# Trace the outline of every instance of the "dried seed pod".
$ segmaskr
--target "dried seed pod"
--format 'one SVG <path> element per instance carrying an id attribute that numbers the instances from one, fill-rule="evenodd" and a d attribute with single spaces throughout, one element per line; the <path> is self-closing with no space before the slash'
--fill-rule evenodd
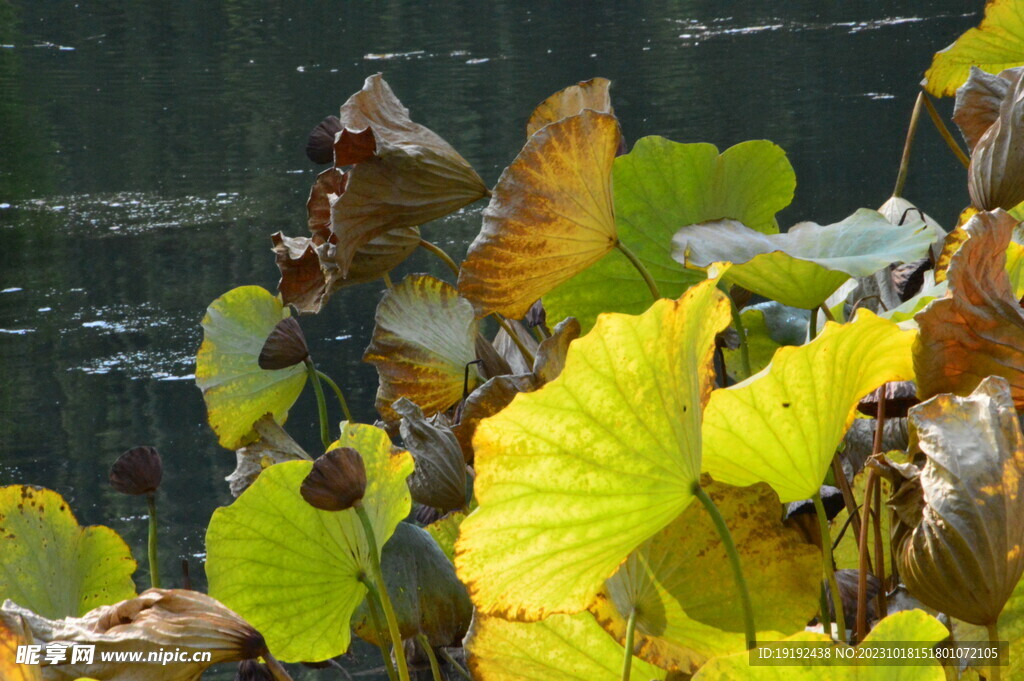
<path id="1" fill-rule="evenodd" d="M 150 494 L 156 491 L 162 481 L 162 459 L 156 448 L 147 446 L 141 446 L 126 451 L 118 458 L 110 469 L 109 478 L 110 484 L 116 491 L 129 495 L 137 495 Z"/>
<path id="2" fill-rule="evenodd" d="M 315 461 L 312 469 L 303 482 L 300 489 L 301 495 L 310 505 L 321 510 L 332 511 L 341 511 L 352 507 L 363 498 L 367 483 L 365 467 L 361 456 L 355 449 L 344 447 L 327 452 Z"/>
<path id="3" fill-rule="evenodd" d="M 240 661 L 235 677 L 235 681 L 275 681 L 273 675 L 267 666 L 259 663 L 256 659 Z"/>
<path id="4" fill-rule="evenodd" d="M 319 164 L 325 164 L 332 163 L 334 159 L 334 145 L 336 134 L 342 130 L 342 124 L 337 116 L 331 115 L 325 118 L 311 131 L 307 141 L 306 152 L 308 158 L 313 162 Z"/>
<path id="5" fill-rule="evenodd" d="M 300 325 L 295 317 L 289 316 L 277 323 L 266 339 L 258 359 L 258 363 L 261 369 L 268 370 L 284 369 L 304 361 L 309 355 L 308 347 Z"/>

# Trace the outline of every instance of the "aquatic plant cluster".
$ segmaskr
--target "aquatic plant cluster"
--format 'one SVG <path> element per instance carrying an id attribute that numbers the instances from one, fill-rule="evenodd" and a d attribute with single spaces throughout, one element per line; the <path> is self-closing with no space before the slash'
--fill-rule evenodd
<path id="1" fill-rule="evenodd" d="M 25 485 L 1 487 L 0 676 L 5 679 L 193 680 L 212 663 L 239 661 L 238 679 L 290 679 L 287 663 L 338 663 L 355 635 L 377 646 L 390 680 L 466 678 L 480 681 L 642 679 L 1024 679 L 1024 440 L 1017 412 L 1024 408 L 1024 115 L 1024 2 L 992 0 L 981 25 L 935 55 L 915 104 L 893 194 L 877 209 L 859 208 L 836 224 L 801 223 L 782 232 L 775 216 L 793 200 L 797 178 L 782 148 L 758 139 L 725 149 L 646 136 L 628 148 L 605 79 L 595 78 L 557 92 L 533 110 L 522 149 L 491 189 L 446 140 L 414 121 L 380 74 L 373 76 L 309 136 L 308 157 L 329 167 L 316 178 L 307 206 L 309 236 L 271 235 L 281 279 L 276 293 L 254 285 L 235 288 L 209 304 L 194 373 L 220 446 L 236 453 L 237 467 L 228 480 L 235 502 L 214 512 L 206 535 L 209 593 L 160 587 L 155 501 L 164 465 L 154 447 L 130 448 L 110 470 L 115 490 L 148 499 L 150 588 L 137 596 L 131 550 L 109 527 L 81 527 L 58 493 Z M 298 315 L 319 313 L 343 287 L 380 285 L 385 285 L 364 359 L 378 370 L 377 423 L 356 423 L 338 383 L 317 368 Z M 972 203 L 949 232 L 903 196 L 914 135 L 925 112 L 964 165 Z M 425 237 L 430 222 L 487 198 L 480 231 L 460 264 Z M 179 648 L 211 653 L 202 660 L 162 666 L 50 656 L 55 643 L 96 646 L 101 653 Z M 285 430 L 287 415 L 308 383 L 316 394 L 322 450 L 307 452 Z M 418 273 L 392 283 L 389 273 L 419 248 L 431 252 L 452 271 L 448 280 Z M 755 663 L 780 642 L 819 652 L 786 668 Z M 915 666 L 876 664 L 910 644 L 935 653 Z M 953 95 L 963 151 L 930 99 Z M 25 664 L 19 646 L 45 647 L 41 664 Z M 997 656 L 963 656 L 971 650 L 998 650 Z"/>

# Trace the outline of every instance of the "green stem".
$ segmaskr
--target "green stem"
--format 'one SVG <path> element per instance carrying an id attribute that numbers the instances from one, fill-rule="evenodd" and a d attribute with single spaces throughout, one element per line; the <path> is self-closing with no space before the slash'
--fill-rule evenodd
<path id="1" fill-rule="evenodd" d="M 427 637 L 421 633 L 417 637 L 420 644 L 426 652 L 430 665 L 433 681 L 443 681 L 437 659 Z"/>
<path id="2" fill-rule="evenodd" d="M 369 549 L 370 559 L 382 606 L 387 622 L 395 653 L 400 681 L 410 681 L 409 673 L 400 631 L 389 594 L 382 573 L 375 534 L 371 522 L 365 509 L 361 502 L 357 502 L 353 507 L 362 524 Z"/>
<path id="3" fill-rule="evenodd" d="M 741 364 L 746 379 L 752 375 L 748 343 L 744 325 L 742 321 L 740 310 L 730 295 L 729 297 L 734 325 L 739 335 L 739 345 Z"/>
<path id="4" fill-rule="evenodd" d="M 442 657 L 452 666 L 466 679 L 469 681 L 475 681 L 468 671 L 443 648 L 440 648 L 439 651 Z"/>
<path id="5" fill-rule="evenodd" d="M 320 380 L 319 375 L 311 359 L 308 356 L 304 361 L 311 383 L 312 382 L 318 406 L 321 438 L 324 448 L 328 448 L 331 444 L 326 403 Z"/>
<path id="6" fill-rule="evenodd" d="M 655 301 L 660 300 L 662 297 L 653 278 L 647 269 L 635 254 L 620 240 L 616 244 L 616 248 L 625 255 L 625 256 L 638 271 L 647 285 Z"/>
<path id="7" fill-rule="evenodd" d="M 818 519 L 820 532 L 822 539 L 822 557 L 824 574 L 831 593 L 835 619 L 837 625 L 839 638 L 842 642 L 847 642 L 845 615 L 837 582 L 835 577 L 831 547 L 831 540 L 827 516 L 819 492 L 815 492 L 812 498 Z M 862 519 L 862 526 L 868 521 L 866 515 Z M 831 634 L 827 630 L 825 634 Z"/>
<path id="8" fill-rule="evenodd" d="M 448 254 L 442 249 L 436 245 L 428 241 L 421 239 L 418 245 L 422 248 L 433 254 L 443 261 L 454 274 L 457 279 L 460 273 L 460 268 Z"/>
<path id="9" fill-rule="evenodd" d="M 831 631 L 831 622 L 826 591 L 827 585 L 822 583 L 819 592 L 820 623 L 822 624 L 823 631 L 827 636 Z"/>
<path id="10" fill-rule="evenodd" d="M 148 557 L 150 572 L 151 588 L 161 588 L 159 572 L 158 557 L 158 523 L 155 493 L 150 493 L 148 496 L 149 516 L 148 531 Z"/>
<path id="11" fill-rule="evenodd" d="M 820 308 L 825 317 L 829 321 L 836 322 L 836 319 L 829 308 L 822 302 Z"/>
<path id="12" fill-rule="evenodd" d="M 623 665 L 621 679 L 623 681 L 630 681 L 631 665 L 634 644 L 635 628 L 637 617 L 637 608 L 634 606 L 628 619 L 625 637 L 625 641 Z"/>
<path id="13" fill-rule="evenodd" d="M 386 272 L 382 275 L 386 288 L 390 290 L 394 288 L 393 283 L 389 275 L 390 274 Z"/>
<path id="14" fill-rule="evenodd" d="M 903 151 L 896 181 L 892 196 L 896 197 L 900 197 L 904 188 L 908 172 L 910 155 L 917 129 L 922 106 L 925 95 L 923 91 L 920 91 L 914 105 L 906 137 Z"/>
<path id="15" fill-rule="evenodd" d="M 534 363 L 534 356 L 524 344 L 520 338 L 507 323 L 503 316 L 496 312 L 492 314 L 500 326 L 506 333 L 517 347 L 519 351 L 525 360 L 528 366 L 532 367 Z"/>
<path id="16" fill-rule="evenodd" d="M 993 621 L 991 624 L 986 625 L 990 646 L 994 647 L 998 645 L 999 640 L 998 623 Z M 989 681 L 1001 681 L 1001 665 L 1002 659 L 996 659 L 989 667 L 990 674 Z"/>
<path id="17" fill-rule="evenodd" d="M 347 421 L 354 424 L 354 421 L 345 398 L 338 384 L 326 374 L 321 371 L 317 370 L 316 373 L 322 380 L 328 384 L 335 394 L 340 404 L 343 413 Z"/>
<path id="18" fill-rule="evenodd" d="M 969 168 L 970 164 L 970 157 L 962 150 L 950 131 L 949 131 L 941 117 L 928 97 L 925 94 L 923 97 L 925 106 L 933 123 L 947 145 L 965 168 Z"/>
<path id="19" fill-rule="evenodd" d="M 390 635 L 386 633 L 381 623 L 382 617 L 382 607 L 379 593 L 371 580 L 365 575 L 361 575 L 360 580 L 368 590 L 367 600 L 371 621 L 377 636 L 382 656 L 389 681 L 397 681 L 397 674 L 390 653 L 385 641 L 390 639 Z"/>
<path id="20" fill-rule="evenodd" d="M 817 335 L 817 318 L 818 308 L 813 308 L 815 309 L 810 310 L 809 329 L 808 336 L 808 341 L 811 341 L 815 339 Z"/>
<path id="21" fill-rule="evenodd" d="M 747 650 L 751 650 L 756 647 L 756 630 L 754 622 L 753 611 L 748 588 L 741 566 L 739 556 L 730 532 L 721 513 L 713 501 L 701 487 L 699 482 L 695 482 L 692 491 L 705 507 L 714 522 L 730 561 L 741 600 L 743 608 Z"/>

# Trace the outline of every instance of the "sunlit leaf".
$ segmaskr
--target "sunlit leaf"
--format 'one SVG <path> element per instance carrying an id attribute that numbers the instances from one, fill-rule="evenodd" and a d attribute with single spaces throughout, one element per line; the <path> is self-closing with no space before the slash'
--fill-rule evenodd
<path id="1" fill-rule="evenodd" d="M 397 420 L 398 416 L 390 406 L 402 396 L 418 404 L 428 417 L 451 406 L 462 399 L 467 365 L 476 359 L 475 342 L 478 326 L 472 305 L 459 296 L 452 285 L 428 275 L 408 275 L 398 286 L 386 292 L 377 307 L 373 337 L 363 356 L 363 360 L 376 366 L 380 381 L 375 405 L 385 420 Z M 469 369 L 469 390 L 476 385 L 479 375 L 474 364 Z"/>
<path id="2" fill-rule="evenodd" d="M 742 486 L 762 481 L 771 483 L 783 502 L 803 500 L 817 493 L 839 443 L 854 419 L 857 402 L 886 381 L 914 379 L 910 354 L 915 332 L 900 330 L 896 325 L 861 308 L 853 322 L 843 325 L 830 322 L 815 340 L 803 346 L 781 348 L 768 368 L 741 384 L 713 391 L 703 422 L 704 468 L 717 481 Z"/>
<path id="3" fill-rule="evenodd" d="M 609 93 L 610 81 L 604 78 L 597 77 L 568 87 L 552 95 L 536 107 L 527 124 L 527 137 L 531 136 L 546 125 L 580 113 L 587 109 L 599 112 L 614 114 Z"/>
<path id="4" fill-rule="evenodd" d="M 483 219 L 483 228 L 471 245 L 459 277 L 459 293 L 474 302 L 481 316 L 496 311 L 518 320 L 536 300 L 561 283 L 596 262 L 614 247 L 617 239 L 611 188 L 612 166 L 621 135 L 615 116 L 588 110 L 546 126 L 532 136 L 514 161 L 501 175 Z"/>
<path id="5" fill-rule="evenodd" d="M 829 659 L 813 658 L 800 660 L 790 659 L 783 665 L 752 665 L 747 652 L 712 659 L 694 675 L 693 681 L 733 681 L 740 679 L 747 681 L 818 681 L 825 678 L 831 681 L 947 681 L 940 661 L 879 665 L 879 658 L 893 659 L 900 653 L 906 654 L 908 645 L 920 643 L 922 647 L 931 647 L 948 636 L 948 630 L 940 621 L 920 610 L 910 610 L 896 613 L 879 621 L 857 647 L 864 650 L 858 661 L 852 652 L 840 656 L 839 651 L 849 646 L 833 642 L 822 634 L 800 633 L 784 640 L 790 642 L 808 642 L 833 647 L 833 653 Z M 898 649 L 887 654 L 885 649 L 894 647 Z"/>
<path id="6" fill-rule="evenodd" d="M 747 374 L 744 368 L 740 349 L 724 349 L 726 365 L 729 373 L 738 380 L 745 379 L 767 367 L 776 352 L 782 345 L 773 338 L 766 321 L 764 310 L 753 307 L 743 309 L 741 317 L 745 332 L 748 355 L 752 374 Z"/>
<path id="7" fill-rule="evenodd" d="M 105 526 L 81 527 L 62 497 L 54 491 L 31 486 L 12 485 L 0 488 L 0 538 L 2 553 L 0 576 L 0 602 L 9 599 L 41 615 L 54 618 L 81 615 L 95 607 L 135 596 L 135 588 L 131 577 L 137 566 L 129 548 L 117 533 Z"/>
<path id="8" fill-rule="evenodd" d="M 54 680 L 89 678 L 98 681 L 197 681 L 207 667 L 213 664 L 256 658 L 269 652 L 262 635 L 235 613 L 205 594 L 185 589 L 151 589 L 137 597 L 91 610 L 80 618 L 49 619 L 15 605 L 5 604 L 0 611 L 0 642 L 5 627 L 25 622 L 36 645 L 56 644 L 84 646 L 94 646 L 91 664 L 80 662 L 71 665 L 71 652 L 67 653 L 66 663 L 43 667 L 42 678 Z M 189 651 L 186 655 L 170 664 L 145 663 L 151 654 L 162 660 L 163 653 Z M 193 660 L 193 654 L 209 654 L 209 660 Z M 133 655 L 140 655 L 143 662 L 131 660 Z M 0 671 L 3 671 L 3 658 L 0 652 Z M 4 681 L 15 681 L 3 675 Z"/>
<path id="9" fill-rule="evenodd" d="M 636 636 L 637 656 L 661 667 L 692 673 L 708 658 L 745 649 L 743 610 L 727 555 L 715 526 L 704 507 L 694 503 L 669 525 L 640 546 L 618 570 L 591 609 L 599 621 L 621 644 L 625 639 L 626 619 L 634 607 L 637 611 Z M 767 484 L 740 488 L 713 483 L 705 487 L 723 515 L 736 544 L 752 601 L 759 639 L 775 640 L 803 629 L 818 609 L 821 557 L 817 548 L 804 542 L 798 533 L 781 525 L 778 498 Z"/>
<path id="10" fill-rule="evenodd" d="M 624 649 L 603 630 L 589 613 L 570 615 L 553 615 L 540 622 L 514 622 L 477 613 L 465 642 L 468 666 L 477 681 L 619 681 L 622 677 Z M 635 657 L 632 661 L 631 678 L 645 681 L 665 678 L 668 673 Z"/>
<path id="11" fill-rule="evenodd" d="M 850 276 L 861 277 L 869 275 L 893 262 L 911 262 L 925 255 L 934 238 L 932 229 L 918 219 L 903 226 L 894 226 L 875 210 L 861 209 L 839 223 L 823 226 L 813 223 L 800 223 L 783 234 L 762 234 L 732 219 L 682 227 L 673 239 L 675 259 L 691 267 L 704 268 L 715 262 L 734 262 L 726 276 L 727 280 L 780 303 L 811 310 L 823 302 Z"/>
<path id="12" fill-rule="evenodd" d="M 953 256 L 948 274 L 948 297 L 936 300 L 915 317 L 921 331 L 914 349 L 914 362 L 921 399 L 941 393 L 969 394 L 987 375 L 999 375 L 1009 380 L 1017 407 L 1024 407 L 1024 314 L 1010 286 L 1010 280 L 1005 270 L 1006 256 L 1016 219 L 1001 210 L 973 216 L 964 228 L 969 238 Z"/>
<path id="13" fill-rule="evenodd" d="M 1024 571 L 1024 440 L 1007 381 L 995 376 L 986 378 L 968 398 L 942 394 L 910 410 L 909 419 L 917 432 L 918 444 L 929 459 L 920 475 L 925 504 L 922 519 L 900 551 L 900 575 L 912 594 L 928 606 L 975 624 L 994 623 Z"/>
<path id="14" fill-rule="evenodd" d="M 460 443 L 465 462 L 472 464 L 475 460 L 473 441 L 473 437 L 479 424 L 483 419 L 495 415 L 511 403 L 515 396 L 522 392 L 531 392 L 539 387 L 535 376 L 528 374 L 520 375 L 498 376 L 489 380 L 473 392 L 466 400 L 463 405 L 460 423 L 452 429 Z"/>
<path id="15" fill-rule="evenodd" d="M 712 379 L 710 362 L 715 334 L 730 320 L 729 302 L 710 280 L 691 289 L 678 301 L 660 300 L 641 316 L 602 315 L 591 332 L 571 344 L 561 376 L 536 392 L 518 394 L 510 406 L 478 425 L 474 439 L 477 474 L 475 490 L 480 507 L 462 523 L 455 562 L 478 610 L 535 620 L 552 613 L 578 611 L 588 606 L 605 580 L 631 551 L 674 519 L 690 503 L 700 470 L 700 418 Z"/>
<path id="16" fill-rule="evenodd" d="M 330 229 L 337 238 L 335 261 L 342 277 L 346 276 L 358 249 L 373 239 L 393 230 L 417 226 L 446 215 L 487 195 L 487 187 L 468 163 L 443 139 L 427 128 L 412 121 L 407 110 L 396 97 L 379 73 L 367 78 L 361 91 L 353 95 L 341 108 L 339 118 L 344 130 L 336 137 L 334 154 L 336 166 L 355 164 L 347 173 L 342 192 L 330 204 L 331 214 Z"/>
<path id="17" fill-rule="evenodd" d="M 652 135 L 638 141 L 630 153 L 615 160 L 613 175 L 615 218 L 618 238 L 636 254 L 655 280 L 663 297 L 676 298 L 704 276 L 681 267 L 672 257 L 672 238 L 681 225 L 731 218 L 765 234 L 779 231 L 774 215 L 791 202 L 797 180 L 783 149 L 766 140 L 746 141 L 721 152 L 710 143 L 683 144 Z M 591 328 L 599 312 L 610 311 L 639 314 L 651 304 L 651 293 L 635 269 L 621 253 L 612 253 L 544 296 L 545 304 L 553 317 L 577 316 L 585 330 Z"/>
<path id="18" fill-rule="evenodd" d="M 467 514 L 462 511 L 456 511 L 448 514 L 424 528 L 434 539 L 444 554 L 454 563 L 455 545 L 461 524 Z"/>
<path id="19" fill-rule="evenodd" d="M 270 466 L 232 505 L 215 510 L 207 532 L 207 573 L 211 594 L 242 615 L 263 632 L 273 653 L 285 661 L 322 660 L 346 652 L 350 641 L 349 618 L 367 593 L 358 576 L 370 570 L 369 548 L 354 509 L 332 512 L 315 509 L 300 496 L 299 487 L 314 464 L 303 460 Z M 362 502 L 374 528 L 379 550 L 409 511 L 411 502 L 406 480 L 414 467 L 409 453 L 393 448 L 385 432 L 372 426 L 345 423 L 341 437 L 333 446 L 357 449 L 364 462 L 368 483 Z"/>
<path id="20" fill-rule="evenodd" d="M 281 426 L 276 423 L 270 415 L 266 415 L 254 424 L 254 429 L 258 436 L 257 440 L 241 448 L 236 451 L 236 468 L 226 479 L 233 496 L 238 497 L 258 476 L 268 466 L 286 461 L 303 459 L 312 460 L 312 458 Z"/>
<path id="21" fill-rule="evenodd" d="M 30 645 L 34 643 L 32 632 L 24 618 L 12 612 L 8 613 L 0 609 L 0 679 L 7 681 L 43 681 L 40 666 L 17 663 L 17 653 L 20 646 Z"/>
<path id="22" fill-rule="evenodd" d="M 970 29 L 963 34 L 951 45 L 936 53 L 923 81 L 926 90 L 936 96 L 951 96 L 967 79 L 972 65 L 991 73 L 997 73 L 1007 68 L 1024 64 L 1024 8 L 1014 0 L 991 0 L 986 6 L 984 18 L 979 27 Z"/>
<path id="23" fill-rule="evenodd" d="M 398 524 L 393 535 L 382 550 L 381 565 L 402 638 L 412 638 L 422 632 L 434 646 L 459 645 L 469 625 L 473 610 L 466 589 L 456 577 L 453 565 L 432 537 L 422 529 L 404 522 Z M 377 644 L 390 643 L 390 639 L 378 640 L 366 600 L 353 614 L 353 628 L 361 638 Z"/>
<path id="24" fill-rule="evenodd" d="M 202 390 L 207 409 L 209 422 L 223 447 L 234 450 L 257 438 L 253 428 L 257 420 L 270 412 L 276 422 L 283 425 L 291 408 L 306 382 L 306 368 L 301 364 L 284 369 L 268 371 L 260 368 L 258 358 L 267 337 L 277 324 L 291 314 L 275 296 L 259 286 L 244 286 L 233 289 L 211 303 L 203 320 L 204 338 L 196 358 L 196 384 Z"/>

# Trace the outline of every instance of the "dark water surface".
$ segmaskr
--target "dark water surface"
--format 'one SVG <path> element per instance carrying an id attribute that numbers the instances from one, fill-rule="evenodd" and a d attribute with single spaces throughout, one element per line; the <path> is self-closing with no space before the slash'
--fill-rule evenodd
<path id="1" fill-rule="evenodd" d="M 0 0 L 0 484 L 35 483 L 64 494 L 82 522 L 110 524 L 145 558 L 145 505 L 114 493 L 106 483 L 107 468 L 120 452 L 139 443 L 158 446 L 167 466 L 161 498 L 162 568 L 169 585 L 179 584 L 179 561 L 186 556 L 201 581 L 205 528 L 213 509 L 231 500 L 224 478 L 234 467 L 234 455 L 217 447 L 191 376 L 205 305 L 234 286 L 257 283 L 274 291 L 277 279 L 269 234 L 305 234 L 305 199 L 316 172 L 303 154 L 306 132 L 380 71 L 417 120 L 444 136 L 491 185 L 523 144 L 525 122 L 535 104 L 562 87 L 600 74 L 613 80 L 613 102 L 628 140 L 656 133 L 681 142 L 713 142 L 721 149 L 747 139 L 769 138 L 786 149 L 798 177 L 796 198 L 779 222 L 834 222 L 862 206 L 878 206 L 890 195 L 918 82 L 933 53 L 980 20 L 982 1 L 947 0 L 857 3 L 810 0 L 735 3 L 698 0 L 635 2 L 452 2 L 298 3 L 255 0 L 184 0 L 173 2 Z M 370 331 L 380 285 L 370 283 L 334 296 L 324 314 L 302 320 L 318 363 L 344 385 L 359 420 L 372 420 L 376 373 L 359 361 Z M 948 227 L 967 200 L 964 171 L 923 123 L 905 194 Z M 460 258 L 478 228 L 482 202 L 424 228 L 424 234 Z M 288 430 L 312 451 L 318 439 L 312 398 L 305 394 L 294 409 Z M 398 271 L 448 272 L 419 254 Z"/>

